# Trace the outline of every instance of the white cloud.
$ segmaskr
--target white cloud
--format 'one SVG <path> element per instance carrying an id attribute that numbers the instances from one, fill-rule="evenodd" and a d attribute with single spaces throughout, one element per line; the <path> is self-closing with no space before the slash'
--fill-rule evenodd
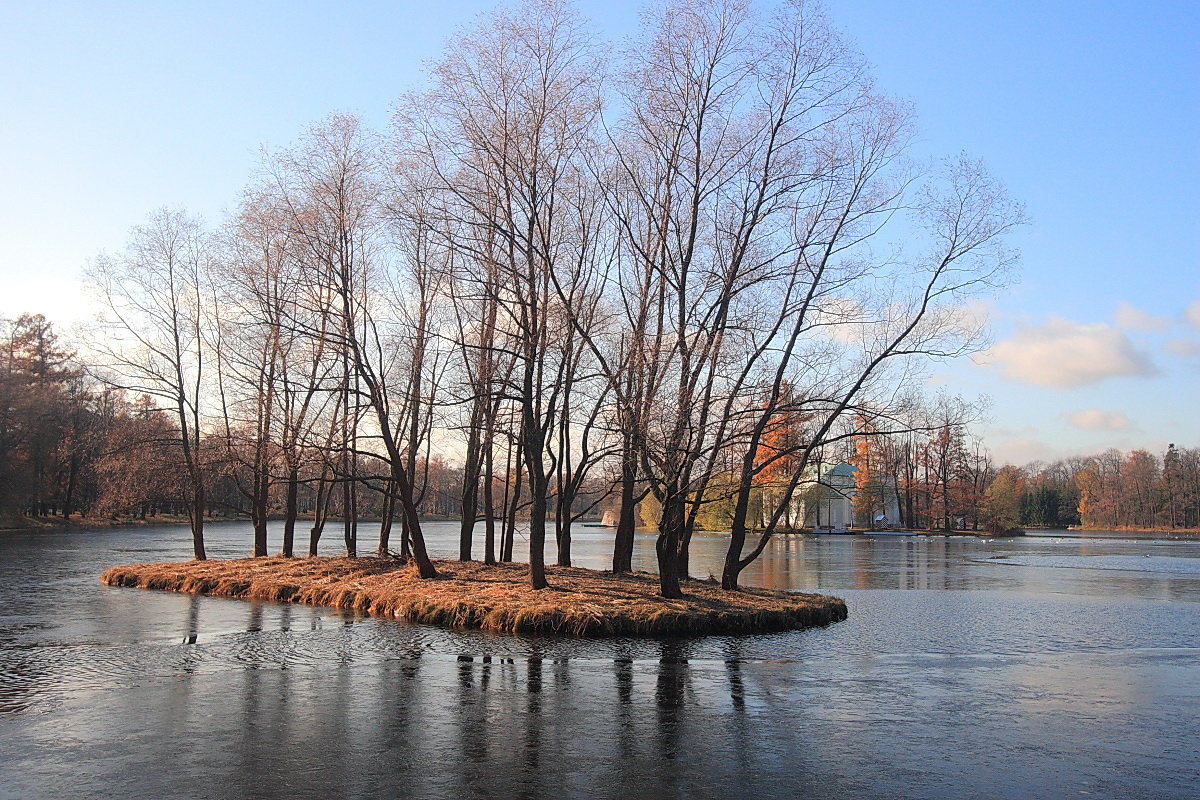
<path id="1" fill-rule="evenodd" d="M 1179 338 L 1169 340 L 1163 347 L 1170 354 L 1188 358 L 1200 358 L 1200 341 L 1191 340 Z"/>
<path id="2" fill-rule="evenodd" d="M 1055 460 L 1061 456 L 1060 452 L 1041 440 L 1029 438 L 1024 439 L 1002 440 L 988 447 L 995 460 L 1000 465 L 1009 464 L 1021 466 L 1037 461 L 1047 462 Z"/>
<path id="3" fill-rule="evenodd" d="M 1200 300 L 1191 303 L 1185 311 L 1185 317 L 1190 324 L 1197 329 L 1200 330 Z"/>
<path id="4" fill-rule="evenodd" d="M 1157 374 L 1158 370 L 1149 355 L 1137 349 L 1125 333 L 1105 323 L 1079 324 L 1053 315 L 1045 324 L 1038 326 L 1020 326 L 1010 339 L 998 343 L 988 351 L 988 360 L 999 364 L 1004 375 L 1012 379 L 1046 387 L 1066 389 L 1092 384 L 1117 376 L 1148 376 Z"/>
<path id="5" fill-rule="evenodd" d="M 1123 300 L 1118 306 L 1115 317 L 1117 326 L 1121 328 L 1143 330 L 1162 330 L 1168 326 L 1168 320 L 1164 317 L 1148 313 Z"/>
<path id="6" fill-rule="evenodd" d="M 1063 418 L 1070 424 L 1081 429 L 1090 430 L 1112 431 L 1127 430 L 1132 427 L 1129 419 L 1124 413 L 1092 409 L 1086 409 L 1062 414 Z"/>
<path id="7" fill-rule="evenodd" d="M 981 329 L 999 321 L 1002 315 L 995 303 L 988 299 L 975 298 L 967 301 L 960 306 L 954 307 L 951 312 L 952 316 L 957 320 L 960 327 L 971 329 Z"/>

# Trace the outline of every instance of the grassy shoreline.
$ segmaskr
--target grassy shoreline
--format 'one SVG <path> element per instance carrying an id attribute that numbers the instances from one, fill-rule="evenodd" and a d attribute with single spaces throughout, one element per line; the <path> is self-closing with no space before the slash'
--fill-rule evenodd
<path id="1" fill-rule="evenodd" d="M 169 525 L 190 525 L 186 517 L 169 515 L 141 517 L 82 517 L 74 516 L 70 518 L 54 517 L 10 517 L 0 518 L 0 533 L 59 532 L 77 530 L 82 531 Z"/>
<path id="2" fill-rule="evenodd" d="M 580 636 L 652 636 L 774 632 L 826 625 L 847 618 L 846 603 L 836 597 L 755 589 L 724 593 L 714 581 L 685 581 L 683 600 L 658 598 L 658 577 L 645 573 L 619 575 L 578 568 L 547 567 L 552 589 L 536 591 L 526 585 L 526 566 L 517 563 L 486 566 L 477 562 L 434 561 L 442 577 L 435 580 L 421 580 L 413 567 L 391 559 L 363 558 L 268 558 L 217 560 L 124 565 L 108 569 L 100 578 L 106 585 L 171 591 L 234 598 L 269 600 L 348 609 L 366 614 L 446 627 L 511 633 Z"/>

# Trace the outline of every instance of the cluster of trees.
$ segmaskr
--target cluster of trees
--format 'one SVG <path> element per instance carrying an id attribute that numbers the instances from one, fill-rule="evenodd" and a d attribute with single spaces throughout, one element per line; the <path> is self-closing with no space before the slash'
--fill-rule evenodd
<path id="1" fill-rule="evenodd" d="M 1112 448 L 1096 456 L 1070 458 L 1047 465 L 1035 464 L 1023 468 L 1003 467 L 990 490 L 991 500 L 1014 525 L 1033 527 L 1060 527 L 1078 525 L 1093 529 L 1149 529 L 1200 528 L 1200 448 L 1178 448 L 1172 443 L 1162 457 L 1140 449 L 1125 454 Z"/>
<path id="2" fill-rule="evenodd" d="M 1200 527 L 1200 449 L 1177 448 L 1173 443 L 1161 457 L 1141 449 L 1123 453 L 1113 448 L 1092 456 L 1079 456 L 1048 463 L 997 467 L 979 438 L 971 434 L 969 424 L 979 409 L 943 398 L 926 414 L 924 426 L 929 432 L 912 430 L 890 435 L 856 435 L 833 452 L 835 460 L 850 462 L 855 468 L 854 499 L 857 525 L 868 526 L 894 499 L 901 527 L 922 530 L 982 530 L 1003 531 L 1021 528 L 1167 529 Z M 831 490 L 815 484 L 805 492 L 812 503 Z"/>
<path id="3" fill-rule="evenodd" d="M 849 428 L 853 434 L 816 453 L 793 503 L 796 510 L 815 506 L 834 491 L 820 477 L 831 465 L 846 461 L 855 467 L 853 495 L 856 524 L 867 527 L 893 504 L 900 516 L 889 521 L 907 529 L 933 530 L 1085 527 L 1095 529 L 1200 528 L 1200 450 L 1170 446 L 1162 458 L 1141 449 L 1124 454 L 1112 448 L 1098 455 L 998 468 L 969 426 L 982 410 L 942 396 L 933 406 L 909 409 L 910 430 L 879 434 L 861 417 Z M 140 516 L 187 513 L 186 476 L 178 427 L 148 395 L 134 396 L 89 377 L 95 371 L 64 346 L 50 323 L 39 314 L 0 323 L 0 516 Z M 374 458 L 359 458 L 351 472 L 354 514 L 345 514 L 325 448 L 310 447 L 293 483 L 268 469 L 264 516 L 287 513 L 313 521 L 308 550 L 313 555 L 328 519 L 382 519 L 389 509 L 385 480 Z M 252 478 L 241 457 L 223 436 L 206 430 L 201 441 L 208 494 L 203 514 L 253 516 Z M 420 487 L 418 509 L 421 518 L 463 518 L 467 468 L 437 453 L 417 458 Z M 637 524 L 654 523 L 660 511 L 651 495 L 622 505 L 619 463 L 611 458 L 580 486 L 572 518 L 628 509 Z M 491 490 L 499 501 L 500 560 L 511 559 L 513 533 L 530 502 L 509 460 L 502 475 L 490 471 Z M 730 474 L 716 474 L 696 525 L 706 530 L 727 530 L 735 508 L 727 491 Z M 749 504 L 756 526 L 789 476 L 778 460 L 760 479 Z M 799 528 L 806 522 L 796 514 L 785 516 L 781 528 Z M 777 448 L 789 431 L 775 428 L 767 446 Z M 510 426 L 496 431 L 513 448 Z"/>
<path id="4" fill-rule="evenodd" d="M 860 524 L 869 524 L 872 515 L 885 506 L 886 495 L 893 493 L 898 502 L 902 526 L 917 529 L 959 529 L 1003 531 L 1020 528 L 1155 529 L 1200 528 L 1200 448 L 1178 448 L 1172 443 L 1161 457 L 1142 449 L 1124 453 L 1113 448 L 1092 456 L 1079 456 L 1048 463 L 1037 462 L 1021 467 L 1008 465 L 997 468 L 980 442 L 961 421 L 946 424 L 927 438 L 908 432 L 899 437 L 864 437 L 846 457 L 856 468 L 856 504 L 861 507 Z"/>
<path id="5" fill-rule="evenodd" d="M 175 493 L 178 477 L 170 444 L 172 432 L 146 398 L 132 402 L 126 393 L 88 381 L 84 370 L 62 343 L 50 324 L 42 315 L 23 315 L 13 321 L 0 320 L 0 518 L 11 518 L 22 514 L 47 516 L 89 512 L 167 513 L 184 510 Z"/>
<path id="6" fill-rule="evenodd" d="M 529 533 L 531 586 L 545 588 L 544 550 L 552 534 L 560 565 L 571 562 L 571 524 L 611 493 L 619 510 L 612 569 L 629 571 L 638 504 L 656 509 L 658 565 L 663 596 L 679 596 L 693 530 L 708 508 L 724 503 L 731 537 L 721 583 L 729 590 L 789 516 L 818 456 L 863 435 L 896 442 L 935 431 L 911 393 L 926 362 L 969 352 L 981 343 L 978 322 L 961 310 L 968 298 L 996 287 L 1011 259 L 1002 242 L 1022 213 L 977 163 L 961 158 L 924 171 L 905 157 L 913 131 L 908 110 L 877 93 L 861 58 L 842 42 L 812 3 L 788 2 L 767 13 L 739 0 L 670 1 L 649 12 L 640 37 L 614 58 L 567 2 L 531 0 L 495 13 L 454 39 L 431 70 L 429 88 L 403 96 L 390 129 L 375 133 L 351 116 L 335 115 L 309 129 L 295 146 L 269 155 L 230 220 L 208 229 L 182 211 L 159 211 L 134 232 L 124 252 L 98 259 L 91 274 L 107 312 L 86 346 L 97 379 L 152 402 L 175 447 L 178 494 L 191 516 L 196 557 L 203 557 L 203 521 L 219 477 L 233 481 L 255 520 L 255 554 L 266 554 L 266 518 L 282 495 L 289 554 L 303 492 L 319 517 L 338 504 L 350 553 L 366 495 L 380 500 L 386 552 L 392 517 L 400 521 L 403 555 L 434 576 L 419 524 L 439 454 L 459 464 L 460 558 L 509 558 L 517 516 Z M 914 494 L 911 519 L 948 517 L 947 480 L 921 448 L 902 467 L 942 486 L 927 502 Z"/>
<path id="7" fill-rule="evenodd" d="M 140 518 L 188 514 L 186 463 L 181 458 L 179 427 L 148 394 L 136 395 L 94 379 L 95 367 L 67 348 L 43 315 L 25 314 L 14 320 L 0 320 L 0 521 L 12 522 L 21 517 Z M 204 516 L 250 515 L 252 507 L 242 489 L 247 476 L 240 459 L 228 450 L 226 440 L 209 430 L 201 439 L 205 485 L 210 487 L 203 511 Z M 419 508 L 423 516 L 459 516 L 461 470 L 437 454 L 421 466 L 427 491 Z M 306 471 L 298 482 L 293 505 L 299 514 L 316 518 L 320 526 L 328 515 L 342 516 L 338 498 L 322 495 L 324 515 L 317 516 L 317 478 Z M 383 495 L 366 493 L 362 499 L 362 515 L 379 519 L 383 509 Z M 275 513 L 287 506 L 286 486 L 273 483 L 268 504 Z M 365 459 L 359 469 L 367 475 Z"/>
<path id="8" fill-rule="evenodd" d="M 83 431 L 96 428 L 94 419 L 81 419 L 97 404 L 82 402 L 80 374 L 67 366 L 67 354 L 61 349 L 48 321 L 37 315 L 24 315 L 15 321 L 0 321 L 0 432 L 0 513 L 12 514 L 14 510 L 44 513 L 51 511 L 50 503 L 59 499 L 69 512 L 79 504 L 81 463 L 94 454 L 93 437 Z M 95 494 L 86 486 L 81 493 Z"/>
<path id="9" fill-rule="evenodd" d="M 790 494 L 791 501 L 777 527 L 790 530 L 820 523 L 813 510 L 839 497 L 848 498 L 854 510 L 850 524 L 865 528 L 874 527 L 879 516 L 888 514 L 888 526 L 925 530 L 979 530 L 988 522 L 981 502 L 997 471 L 981 440 L 970 432 L 970 423 L 979 417 L 983 408 L 948 396 L 939 396 L 931 403 L 910 399 L 901 418 L 891 420 L 892 430 L 881 429 L 880 421 L 861 412 L 844 421 L 825 446 L 813 452 L 797 489 Z M 756 527 L 766 525 L 792 479 L 794 466 L 781 459 L 762 472 L 749 501 L 749 517 Z M 733 477 L 729 473 L 716 475 L 699 522 L 707 530 L 729 529 L 736 508 L 725 489 Z M 775 429 L 762 446 L 780 450 L 795 432 L 792 428 Z M 848 482 L 830 477 L 830 472 L 840 464 L 853 466 L 853 477 Z"/>
<path id="10" fill-rule="evenodd" d="M 888 509 L 887 493 L 895 492 L 899 527 L 926 530 L 979 530 L 992 522 L 984 505 L 985 492 L 996 475 L 995 465 L 980 439 L 971 434 L 969 424 L 980 414 L 981 408 L 941 396 L 936 403 L 923 411 L 923 426 L 895 434 L 875 435 L 869 426 L 865 433 L 852 440 L 853 448 L 843 459 L 855 467 L 855 501 L 856 523 L 869 526 L 878 512 Z"/>

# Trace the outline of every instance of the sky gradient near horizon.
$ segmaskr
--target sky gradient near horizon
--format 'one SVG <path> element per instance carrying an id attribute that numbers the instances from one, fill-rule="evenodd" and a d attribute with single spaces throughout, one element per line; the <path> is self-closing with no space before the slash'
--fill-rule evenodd
<path id="1" fill-rule="evenodd" d="M 913 154 L 922 159 L 965 153 L 980 158 L 1026 207 L 1031 221 L 1013 239 L 1022 256 L 1018 283 L 989 301 L 996 341 L 989 353 L 938 368 L 936 382 L 969 396 L 991 397 L 990 421 L 977 427 L 997 459 L 1016 463 L 1115 448 L 1200 446 L 1200 214 L 1200 2 L 1032 2 L 833 0 L 827 14 L 873 64 L 879 90 L 913 103 L 920 131 Z M 263 149 L 288 145 L 309 124 L 336 110 L 358 113 L 375 128 L 386 125 L 394 99 L 422 81 L 422 64 L 436 57 L 450 32 L 496 4 L 490 0 L 449 0 L 437 3 L 401 2 L 211 2 L 203 4 L 56 2 L 0 5 L 0 176 L 0 316 L 39 311 L 64 327 L 86 315 L 80 272 L 99 251 L 119 249 L 130 228 L 162 205 L 184 206 L 213 222 L 235 204 Z M 605 38 L 618 42 L 635 31 L 641 2 L 583 0 L 578 5 Z"/>

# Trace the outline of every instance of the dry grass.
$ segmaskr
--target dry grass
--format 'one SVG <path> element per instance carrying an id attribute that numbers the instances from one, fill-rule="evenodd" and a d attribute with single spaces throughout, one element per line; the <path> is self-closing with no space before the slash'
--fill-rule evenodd
<path id="1" fill-rule="evenodd" d="M 845 619 L 847 612 L 843 600 L 826 596 L 750 589 L 731 594 L 710 581 L 689 581 L 684 584 L 685 599 L 669 600 L 657 596 L 658 578 L 650 574 L 619 575 L 576 568 L 548 567 L 552 589 L 535 591 L 526 586 L 527 567 L 517 564 L 488 566 L 475 562 L 438 561 L 439 579 L 421 580 L 414 569 L 389 558 L 271 558 L 196 561 L 118 566 L 105 571 L 101 579 L 105 584 L 227 597 L 281 601 L 354 610 L 361 613 L 447 627 L 517 633 L 583 636 L 638 636 L 768 632 L 818 626 Z"/>

